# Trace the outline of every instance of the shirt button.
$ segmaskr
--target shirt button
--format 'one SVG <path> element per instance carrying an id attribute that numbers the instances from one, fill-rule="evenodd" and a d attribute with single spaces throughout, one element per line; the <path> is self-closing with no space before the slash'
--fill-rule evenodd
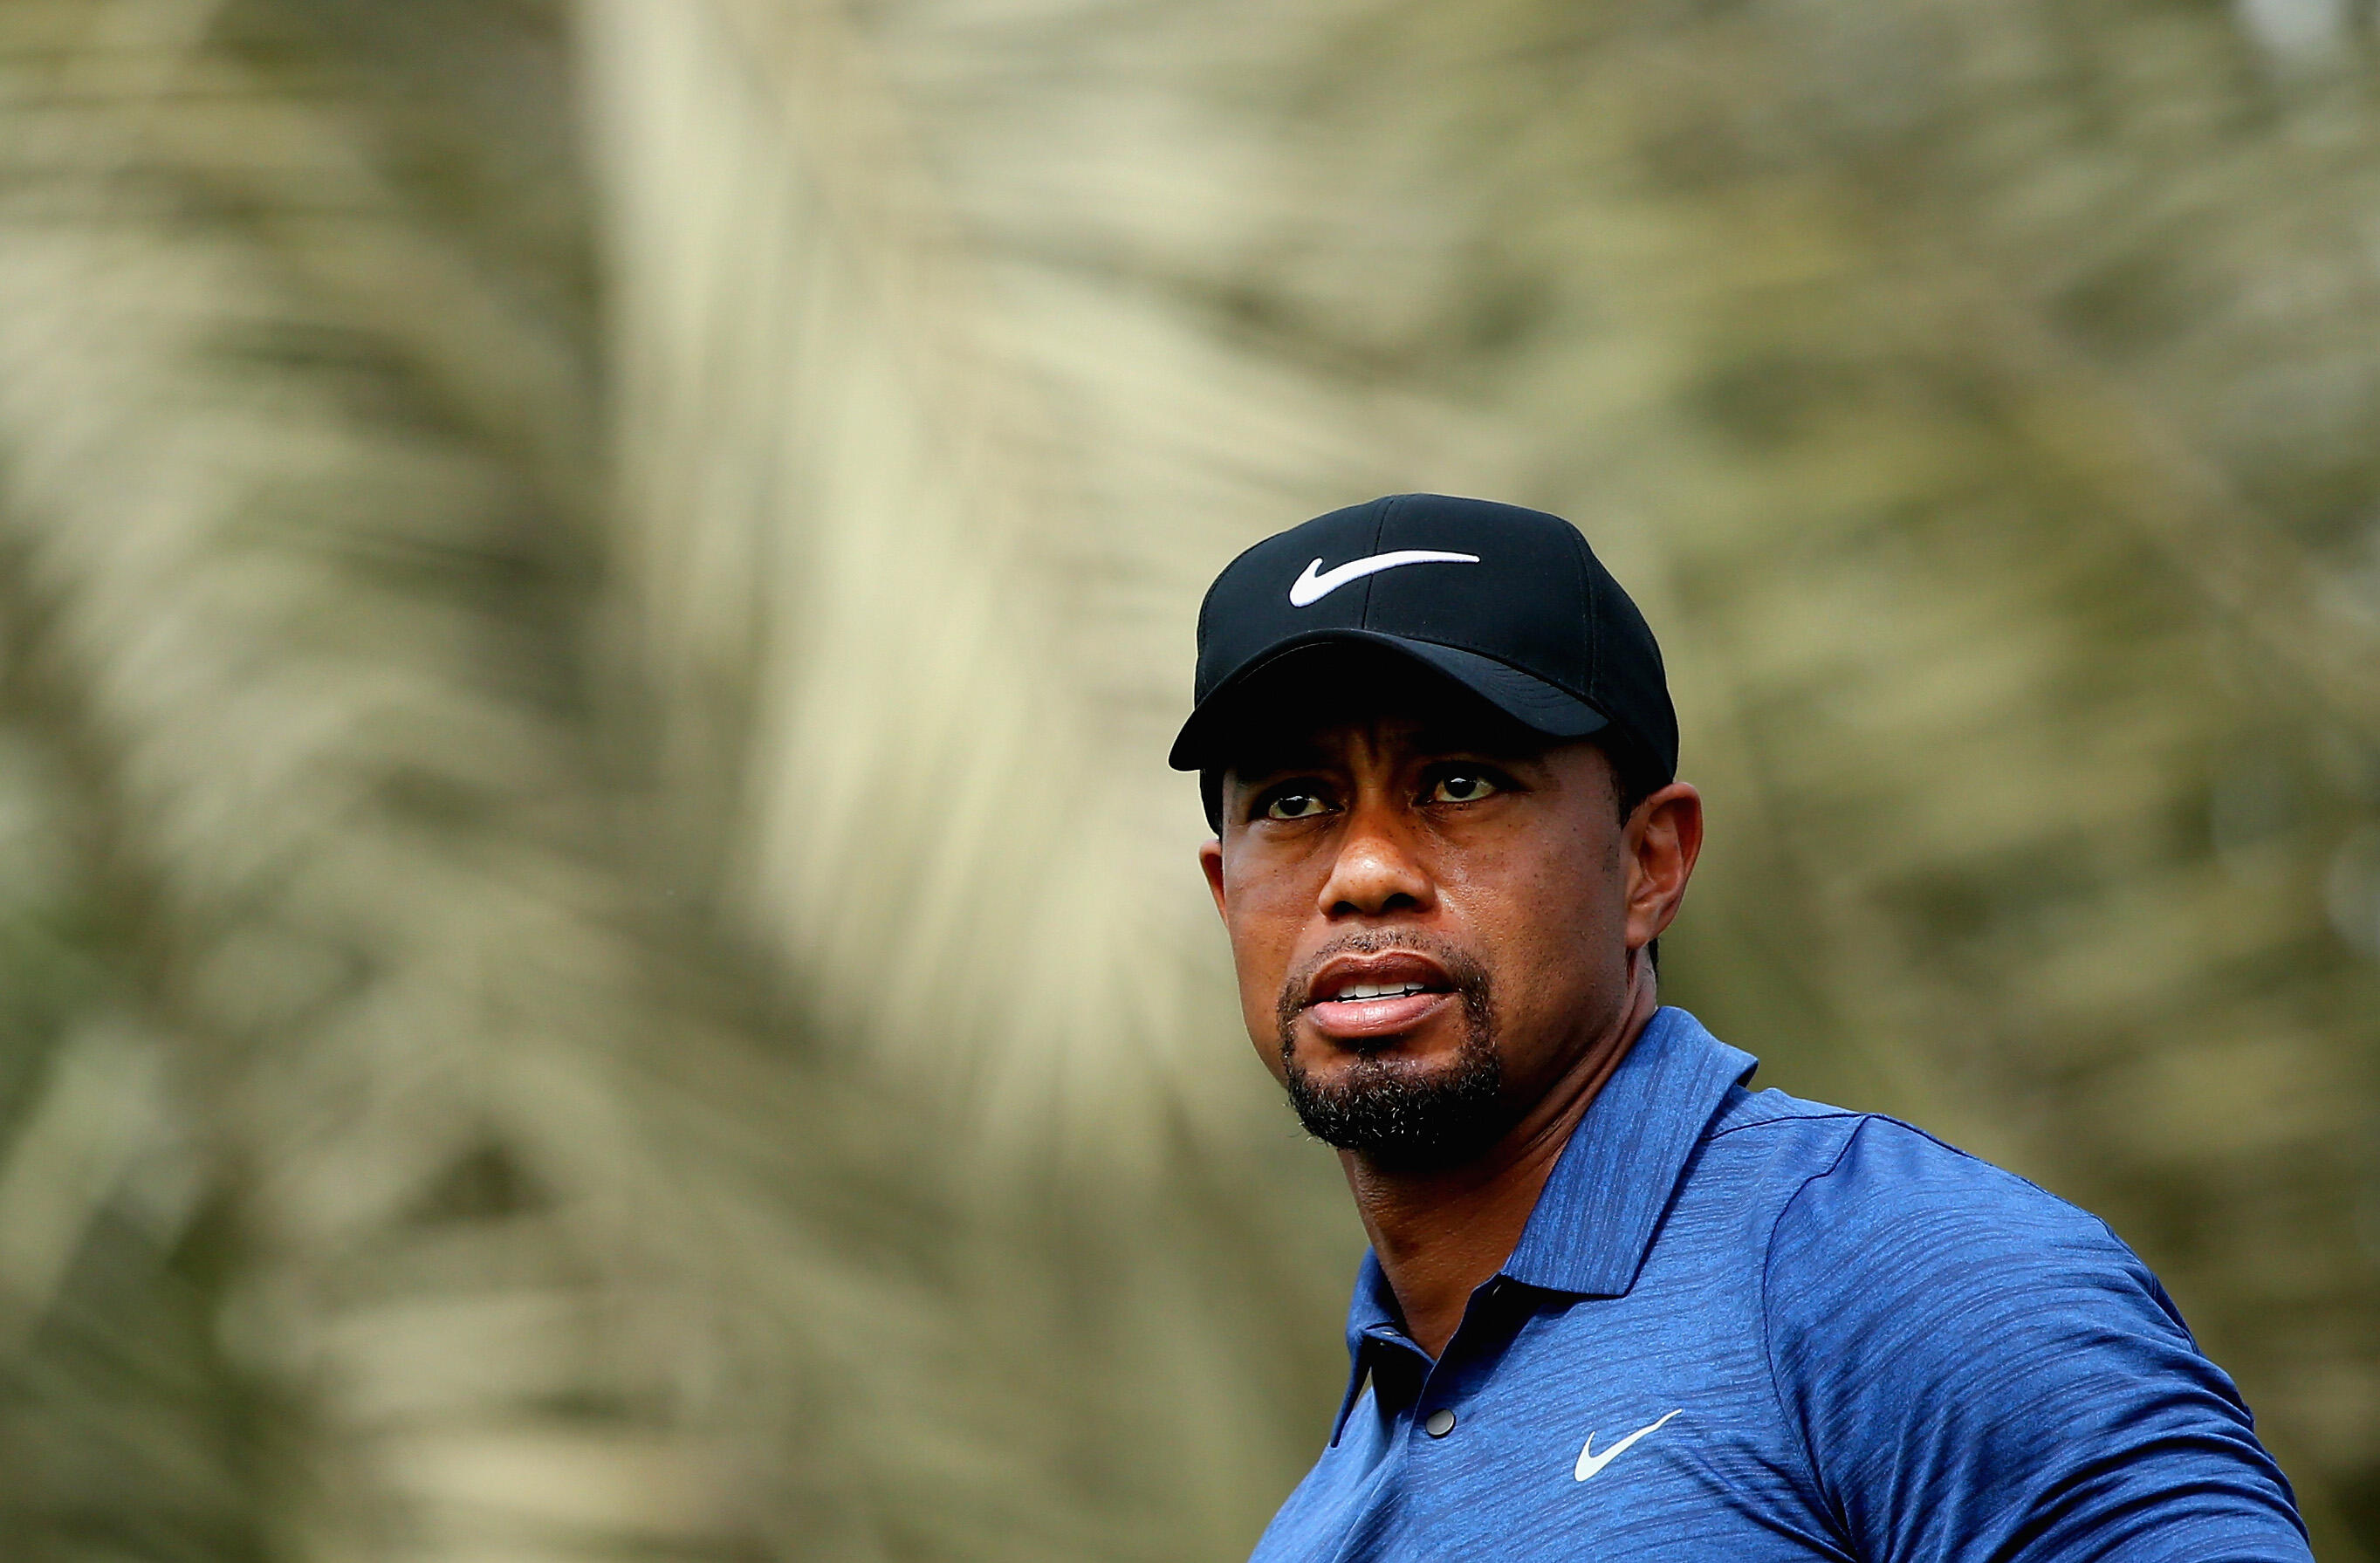
<path id="1" fill-rule="evenodd" d="M 1429 1414 L 1424 1424 L 1426 1432 L 1433 1438 L 1442 1438 L 1454 1429 L 1457 1420 L 1456 1415 L 1451 1410 L 1441 1408 Z"/>

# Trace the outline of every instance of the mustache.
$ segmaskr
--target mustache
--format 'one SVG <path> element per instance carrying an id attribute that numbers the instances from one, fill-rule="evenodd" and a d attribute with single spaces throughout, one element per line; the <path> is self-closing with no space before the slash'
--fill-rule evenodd
<path id="1" fill-rule="evenodd" d="M 1445 940 L 1415 930 L 1372 929 L 1354 931 L 1333 939 L 1301 963 L 1286 978 L 1277 999 L 1276 1014 L 1285 1057 L 1290 1049 L 1292 1030 L 1315 977 L 1324 964 L 1342 955 L 1370 955 L 1400 951 L 1417 952 L 1435 960 L 1448 974 L 1457 995 L 1476 1024 L 1484 1024 L 1489 1012 L 1490 978 L 1485 965 L 1468 952 Z"/>

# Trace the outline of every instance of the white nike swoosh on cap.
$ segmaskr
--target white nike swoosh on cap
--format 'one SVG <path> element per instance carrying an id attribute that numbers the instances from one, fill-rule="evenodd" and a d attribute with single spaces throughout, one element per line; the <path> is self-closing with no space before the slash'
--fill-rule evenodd
<path id="1" fill-rule="evenodd" d="M 1574 1480 L 1584 1482 L 1595 1475 L 1634 1443 L 1658 1430 L 1683 1409 L 1679 1407 L 1655 1423 L 1630 1435 L 1614 1444 L 1600 1455 L 1594 1454 L 1592 1433 L 1587 1438 L 1574 1469 Z"/>
<path id="2" fill-rule="evenodd" d="M 1313 604 L 1345 584 L 1380 571 L 1422 563 L 1480 563 L 1479 556 L 1465 553 L 1408 549 L 1360 558 L 1321 572 L 1322 559 L 1315 558 L 1288 589 L 1288 600 L 1293 607 L 1303 608 Z"/>

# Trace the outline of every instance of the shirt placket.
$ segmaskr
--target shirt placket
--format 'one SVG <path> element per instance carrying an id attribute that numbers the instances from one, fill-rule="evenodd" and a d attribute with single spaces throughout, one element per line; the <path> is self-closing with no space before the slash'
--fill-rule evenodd
<path id="1" fill-rule="evenodd" d="M 1480 1423 L 1482 1405 L 1497 1363 L 1530 1310 L 1529 1289 L 1499 1275 L 1474 1291 L 1463 1319 L 1439 1358 L 1427 1365 L 1402 1430 L 1402 1449 L 1413 1472 L 1427 1478 L 1409 1486 L 1409 1521 L 1424 1539 L 1436 1530 L 1435 1520 L 1443 1510 L 1468 1506 L 1474 1498 L 1463 1473 L 1493 1469 L 1498 1461 L 1479 1442 L 1491 1435 Z"/>

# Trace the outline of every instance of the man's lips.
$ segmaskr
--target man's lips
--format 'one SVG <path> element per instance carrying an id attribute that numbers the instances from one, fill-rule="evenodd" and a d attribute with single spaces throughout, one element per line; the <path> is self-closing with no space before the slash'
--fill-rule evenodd
<path id="1" fill-rule="evenodd" d="M 1440 963 L 1415 951 L 1391 951 L 1372 954 L 1339 956 L 1325 963 L 1307 984 L 1304 1014 L 1326 1039 L 1351 1045 L 1376 1044 L 1416 1029 L 1456 1000 L 1455 984 Z"/>

